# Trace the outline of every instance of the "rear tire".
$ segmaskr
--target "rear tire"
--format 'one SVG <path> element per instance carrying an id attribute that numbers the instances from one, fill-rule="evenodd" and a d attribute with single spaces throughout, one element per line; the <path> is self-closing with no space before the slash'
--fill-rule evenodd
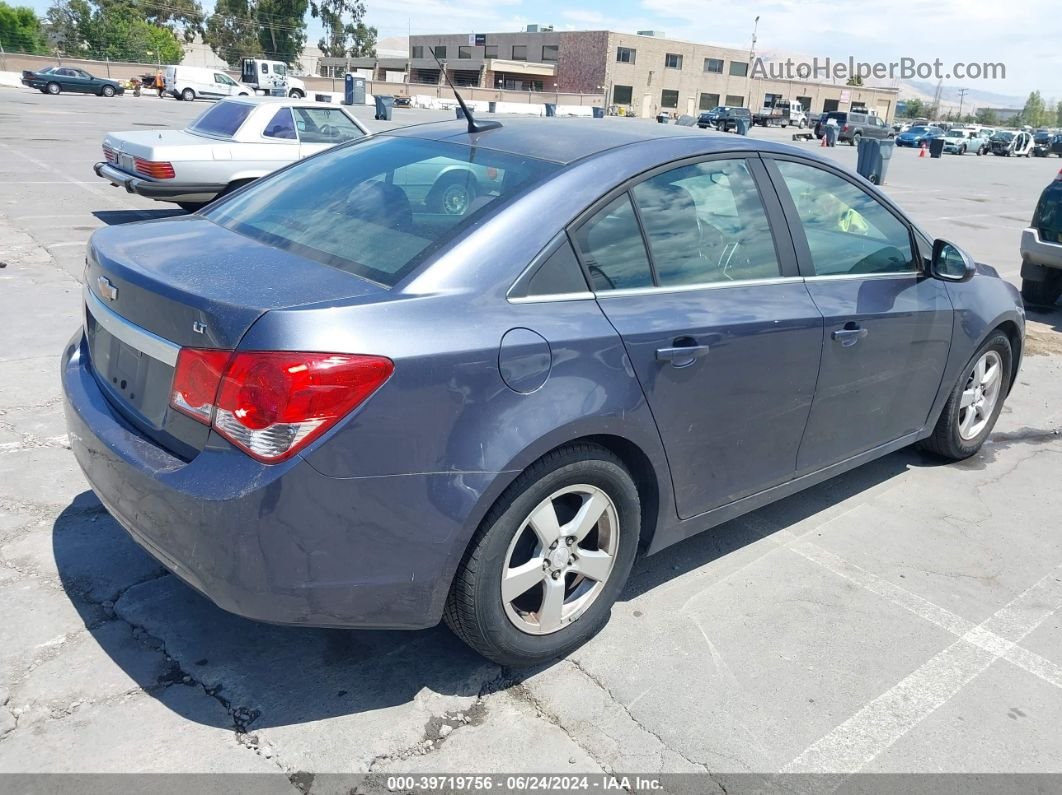
<path id="1" fill-rule="evenodd" d="M 568 654 L 594 636 L 607 622 L 611 607 L 623 589 L 638 549 L 641 513 L 638 491 L 623 463 L 607 449 L 582 442 L 561 448 L 538 460 L 510 486 L 482 522 L 462 560 L 448 596 L 444 617 L 451 630 L 478 653 L 502 665 L 528 666 Z M 600 578 L 578 573 L 581 566 L 590 567 L 591 561 Z M 552 519 L 532 524 L 532 517 Z"/>
<path id="2" fill-rule="evenodd" d="M 190 88 L 186 88 L 180 93 L 180 98 L 185 101 L 194 101 L 196 97 L 194 90 Z"/>
<path id="3" fill-rule="evenodd" d="M 51 82 L 46 85 L 45 92 L 53 96 L 61 93 L 61 88 L 59 84 L 54 82 Z"/>
<path id="4" fill-rule="evenodd" d="M 1048 274 L 1048 278 L 1043 281 L 1033 281 L 1022 279 L 1021 294 L 1027 304 L 1038 306 L 1053 306 L 1062 294 L 1062 273 L 1056 274 L 1052 272 Z"/>
<path id="5" fill-rule="evenodd" d="M 998 329 L 990 335 L 963 370 L 943 410 L 932 435 L 921 443 L 923 448 L 942 457 L 955 461 L 964 459 L 976 454 L 990 434 L 998 417 L 1009 389 L 1011 375 L 1012 349 L 1007 335 Z"/>
<path id="6" fill-rule="evenodd" d="M 856 132 L 849 141 L 849 142 L 852 147 L 857 147 L 861 139 L 861 134 Z"/>

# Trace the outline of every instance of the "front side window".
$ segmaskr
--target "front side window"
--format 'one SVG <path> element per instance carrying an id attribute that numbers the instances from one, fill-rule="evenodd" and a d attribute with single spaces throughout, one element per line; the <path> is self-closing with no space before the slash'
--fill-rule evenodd
<path id="1" fill-rule="evenodd" d="M 753 176 L 744 160 L 718 160 L 680 167 L 655 176 L 636 186 L 632 193 L 644 225 L 659 285 L 664 287 L 759 279 L 778 278 L 781 271 L 765 209 Z"/>
<path id="2" fill-rule="evenodd" d="M 915 272 L 918 268 L 913 254 L 909 228 L 875 198 L 849 181 L 818 167 L 787 161 L 778 161 L 777 166 L 795 206 L 806 237 L 816 275 L 847 275 Z"/>
<path id="3" fill-rule="evenodd" d="M 279 109 L 266 126 L 263 132 L 264 137 L 289 140 L 297 140 L 296 130 L 291 110 L 287 107 Z"/>
<path id="4" fill-rule="evenodd" d="M 628 194 L 625 193 L 613 201 L 577 230 L 574 237 L 580 257 L 590 277 L 592 289 L 596 291 L 651 287 L 654 283 L 648 258 L 639 226 Z"/>
<path id="5" fill-rule="evenodd" d="M 215 137 L 233 137 L 255 107 L 244 102 L 228 101 L 222 101 L 208 109 L 197 118 L 190 127 L 190 131 Z"/>
<path id="6" fill-rule="evenodd" d="M 303 143 L 320 143 L 335 144 L 363 137 L 364 133 L 344 112 L 336 108 L 294 108 L 295 123 Z"/>
<path id="7" fill-rule="evenodd" d="M 215 82 L 222 85 L 230 86 L 234 86 L 237 84 L 233 80 L 226 75 L 219 73 L 215 73 L 214 76 Z"/>
<path id="8" fill-rule="evenodd" d="M 236 196 L 203 212 L 205 218 L 243 236 L 390 287 L 414 270 L 429 254 L 481 223 L 486 213 L 520 195 L 559 168 L 547 162 L 456 144 L 410 138 L 382 136 L 348 146 L 338 147 L 257 180 Z M 475 192 L 461 189 L 475 182 Z"/>

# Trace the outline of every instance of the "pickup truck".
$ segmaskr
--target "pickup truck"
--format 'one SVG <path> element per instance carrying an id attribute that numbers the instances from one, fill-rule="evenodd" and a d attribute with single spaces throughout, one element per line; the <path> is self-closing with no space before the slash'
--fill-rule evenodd
<path id="1" fill-rule="evenodd" d="M 1029 227 L 1023 230 L 1020 246 L 1021 262 L 1021 294 L 1030 304 L 1053 305 L 1062 293 L 1062 171 L 1058 176 L 1042 192 Z"/>

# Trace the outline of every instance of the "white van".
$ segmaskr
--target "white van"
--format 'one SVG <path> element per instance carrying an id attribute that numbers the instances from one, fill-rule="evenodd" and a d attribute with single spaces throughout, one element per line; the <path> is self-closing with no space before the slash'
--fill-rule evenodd
<path id="1" fill-rule="evenodd" d="M 192 101 L 199 98 L 208 99 L 218 99 L 231 96 L 254 96 L 254 88 L 238 82 L 220 70 L 206 68 L 182 66 L 166 66 L 164 75 L 165 92 L 179 100 Z"/>

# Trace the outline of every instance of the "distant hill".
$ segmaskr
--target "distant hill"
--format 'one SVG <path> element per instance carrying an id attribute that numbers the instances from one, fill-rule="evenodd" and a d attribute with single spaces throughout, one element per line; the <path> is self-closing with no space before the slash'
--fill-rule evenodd
<path id="1" fill-rule="evenodd" d="M 1023 108 L 1027 97 L 1021 96 L 1009 95 L 974 89 L 970 89 L 962 100 L 963 110 L 983 107 L 1000 108 Z M 917 98 L 926 101 L 932 101 L 936 91 L 936 82 L 912 80 L 900 82 L 901 99 Z M 959 89 L 963 87 L 943 85 L 941 92 L 942 106 L 957 108 L 960 100 Z"/>

